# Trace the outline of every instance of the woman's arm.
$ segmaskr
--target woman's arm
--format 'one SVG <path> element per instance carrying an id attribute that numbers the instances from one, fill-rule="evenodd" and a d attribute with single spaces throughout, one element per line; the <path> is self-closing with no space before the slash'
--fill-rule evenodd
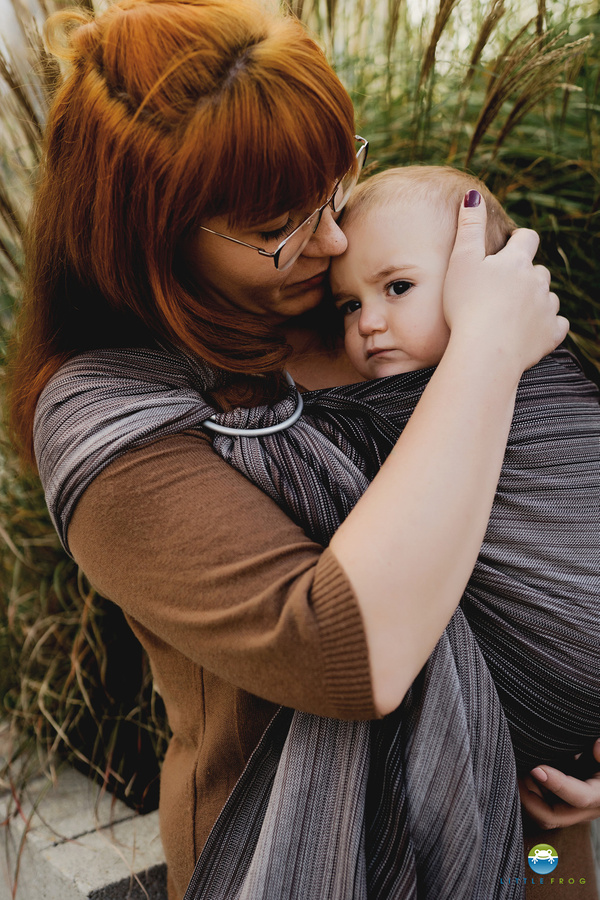
<path id="1" fill-rule="evenodd" d="M 549 292 L 549 272 L 531 264 L 539 240 L 533 232 L 522 230 L 514 234 L 506 248 L 494 257 L 484 258 L 485 211 L 482 207 L 462 209 L 455 248 L 450 261 L 444 300 L 451 336 L 448 348 L 400 439 L 374 481 L 332 539 L 330 547 L 347 574 L 362 612 L 368 645 L 376 707 L 382 715 L 396 708 L 425 662 L 454 612 L 472 571 L 485 532 L 497 484 L 521 374 L 564 339 L 569 323 L 557 315 L 557 298 Z"/>
<path id="2" fill-rule="evenodd" d="M 375 718 L 367 648 L 361 616 L 348 580 L 331 552 L 310 540 L 274 501 L 215 453 L 207 436 L 194 432 L 170 436 L 124 454 L 99 474 L 81 497 L 68 530 L 72 554 L 100 593 L 121 607 L 148 648 L 155 671 L 174 682 L 205 679 L 184 661 L 188 660 L 209 673 L 214 684 L 220 683 L 218 708 L 231 685 L 270 702 L 329 717 L 352 719 Z"/>

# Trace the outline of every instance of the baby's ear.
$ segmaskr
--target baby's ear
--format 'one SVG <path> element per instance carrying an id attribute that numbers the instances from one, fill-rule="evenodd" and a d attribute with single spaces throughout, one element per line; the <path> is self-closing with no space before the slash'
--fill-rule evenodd
<path id="1" fill-rule="evenodd" d="M 479 259 L 486 258 L 486 236 L 487 214 L 485 202 L 480 193 L 475 190 L 470 190 L 465 196 L 459 211 L 458 222 L 453 254 L 465 255 Z"/>

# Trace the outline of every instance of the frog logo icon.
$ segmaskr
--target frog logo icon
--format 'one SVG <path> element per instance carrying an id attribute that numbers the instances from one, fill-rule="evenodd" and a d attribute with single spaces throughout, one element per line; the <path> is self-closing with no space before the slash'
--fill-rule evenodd
<path id="1" fill-rule="evenodd" d="M 529 850 L 528 859 L 528 863 L 531 869 L 541 875 L 550 873 L 556 868 L 558 861 L 558 855 L 555 849 L 551 845 L 545 844 L 537 844 Z"/>

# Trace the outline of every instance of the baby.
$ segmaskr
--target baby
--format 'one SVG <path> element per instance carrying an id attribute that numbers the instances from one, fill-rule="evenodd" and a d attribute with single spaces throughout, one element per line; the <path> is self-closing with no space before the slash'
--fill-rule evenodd
<path id="1" fill-rule="evenodd" d="M 509 722 L 519 770 L 522 774 L 541 760 L 566 769 L 571 754 L 589 748 L 600 731 L 600 414 L 597 388 L 587 380 L 576 360 L 562 347 L 525 373 L 520 382 L 508 444 L 485 539 L 461 604 L 492 674 Z M 446 347 L 450 335 L 441 309 L 444 279 L 455 236 L 459 206 L 468 190 L 477 190 L 484 196 L 488 213 L 486 248 L 488 254 L 500 251 L 515 226 L 490 191 L 476 178 L 446 167 L 409 167 L 380 173 L 357 188 L 345 210 L 342 225 L 348 239 L 347 252 L 331 261 L 331 285 L 334 301 L 343 318 L 347 354 L 365 382 L 350 388 L 334 389 L 335 410 L 348 406 L 347 441 L 354 441 L 351 416 L 364 416 L 369 442 L 354 446 L 371 478 L 404 427 Z M 313 416 L 326 400 L 333 409 L 331 391 L 306 405 Z"/>
<path id="2" fill-rule="evenodd" d="M 477 190 L 485 199 L 487 210 L 486 253 L 493 254 L 501 249 L 516 226 L 484 184 L 474 177 L 448 167 L 412 166 L 391 169 L 373 177 L 356 188 L 344 212 L 343 228 L 348 240 L 348 249 L 343 255 L 332 259 L 331 287 L 336 305 L 343 315 L 346 351 L 358 372 L 368 379 L 427 368 L 440 362 L 450 334 L 442 312 L 442 295 L 447 266 L 456 234 L 458 206 L 468 190 Z"/>

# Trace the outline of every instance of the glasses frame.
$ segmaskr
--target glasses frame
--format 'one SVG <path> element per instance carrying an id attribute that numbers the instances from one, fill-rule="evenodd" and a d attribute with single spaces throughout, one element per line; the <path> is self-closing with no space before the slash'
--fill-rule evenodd
<path id="1" fill-rule="evenodd" d="M 348 173 L 346 173 L 337 181 L 329 198 L 296 227 L 278 246 L 275 251 L 268 251 L 263 248 L 240 240 L 224 233 L 218 232 L 201 224 L 200 229 L 245 247 L 255 250 L 262 256 L 273 259 L 275 267 L 278 271 L 286 271 L 299 257 L 312 236 L 316 231 L 320 223 L 324 210 L 330 205 L 335 213 L 342 209 L 359 178 L 367 157 L 369 142 L 359 135 L 355 135 L 355 140 L 360 141 L 361 145 L 356 154 L 356 158 L 359 164 L 355 183 L 345 196 L 344 202 L 337 210 L 333 203 L 334 198 L 339 186 Z M 279 262 L 282 251 L 288 243 L 315 216 L 315 223 L 305 242 L 301 244 L 296 254 L 291 257 L 281 268 Z"/>

